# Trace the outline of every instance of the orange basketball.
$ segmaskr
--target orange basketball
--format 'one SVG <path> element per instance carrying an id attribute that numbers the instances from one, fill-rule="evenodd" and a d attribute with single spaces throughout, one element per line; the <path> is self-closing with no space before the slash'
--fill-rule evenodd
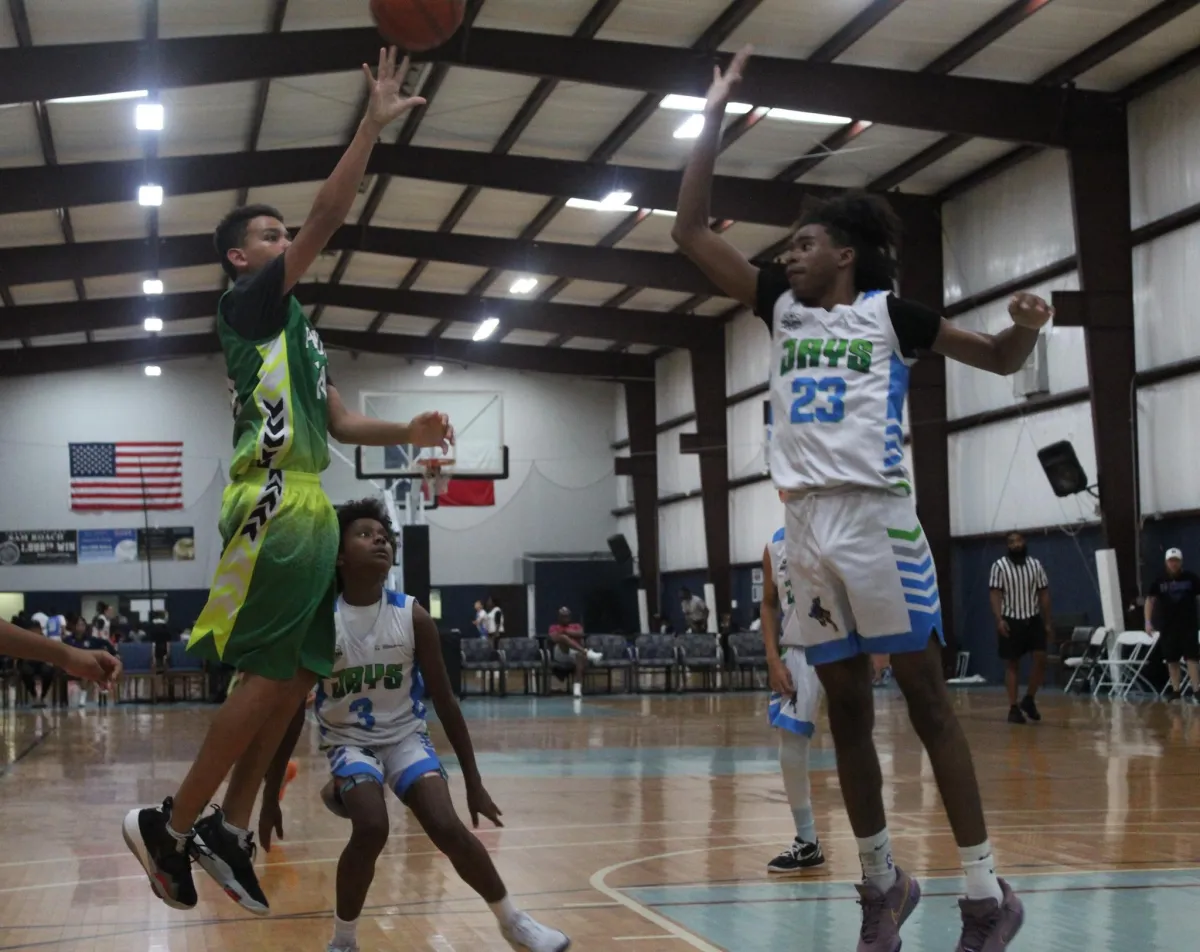
<path id="1" fill-rule="evenodd" d="M 465 12 L 465 0 L 370 0 L 371 13 L 382 35 L 402 49 L 409 52 L 420 52 L 435 48 L 447 42 L 463 23 Z"/>

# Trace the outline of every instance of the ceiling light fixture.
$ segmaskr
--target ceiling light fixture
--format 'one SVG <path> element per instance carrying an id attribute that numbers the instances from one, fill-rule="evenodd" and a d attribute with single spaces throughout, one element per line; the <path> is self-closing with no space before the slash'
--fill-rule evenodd
<path id="1" fill-rule="evenodd" d="M 473 336 L 473 341 L 477 342 L 485 340 L 492 336 L 499 325 L 499 320 L 494 317 L 488 317 L 480 323 Z"/>
<path id="2" fill-rule="evenodd" d="M 138 201 L 141 206 L 150 207 L 160 207 L 163 203 L 164 194 L 162 186 L 149 184 L 139 186 L 138 197 Z"/>
<path id="3" fill-rule="evenodd" d="M 530 277 L 523 277 L 515 280 L 510 287 L 510 293 L 521 295 L 528 294 L 537 288 L 539 283 L 538 279 Z"/>
<path id="4" fill-rule="evenodd" d="M 142 131 L 162 131 L 165 124 L 165 111 L 162 103 L 139 103 L 135 108 L 135 128 Z"/>
<path id="5" fill-rule="evenodd" d="M 47 100 L 53 104 L 78 104 L 97 103 L 147 98 L 149 94 L 148 90 L 129 91 L 61 98 Z"/>
<path id="6" fill-rule="evenodd" d="M 150 296 L 159 295 L 164 294 L 164 285 L 162 281 L 158 279 L 147 279 L 143 281 L 143 293 Z"/>
<path id="7" fill-rule="evenodd" d="M 705 125 L 705 117 L 701 114 L 697 113 L 690 116 L 674 131 L 673 136 L 676 139 L 694 139 L 699 137 L 703 130 Z"/>
<path id="8" fill-rule="evenodd" d="M 426 367 L 424 371 L 424 376 L 429 377 L 437 377 L 442 374 L 444 369 L 442 365 L 433 364 Z"/>
<path id="9" fill-rule="evenodd" d="M 161 332 L 164 325 L 162 319 L 158 317 L 152 316 L 145 318 L 143 323 L 144 329 L 148 332 L 154 333 Z"/>
<path id="10" fill-rule="evenodd" d="M 159 377 L 162 373 L 161 367 L 154 365 L 148 365 L 144 367 L 144 372 L 147 377 Z"/>

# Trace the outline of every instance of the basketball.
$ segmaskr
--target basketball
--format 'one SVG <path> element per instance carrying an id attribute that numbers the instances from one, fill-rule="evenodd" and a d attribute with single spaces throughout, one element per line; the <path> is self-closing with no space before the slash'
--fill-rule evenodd
<path id="1" fill-rule="evenodd" d="M 435 48 L 447 42 L 462 24 L 465 13 L 465 0 L 370 0 L 370 10 L 381 34 L 387 39 L 408 52 L 419 52 Z"/>

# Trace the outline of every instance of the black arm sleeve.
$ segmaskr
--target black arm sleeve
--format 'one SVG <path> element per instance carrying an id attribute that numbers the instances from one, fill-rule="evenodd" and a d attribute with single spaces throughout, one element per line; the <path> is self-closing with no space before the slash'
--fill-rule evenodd
<path id="1" fill-rule="evenodd" d="M 757 281 L 755 309 L 754 313 L 766 323 L 769 329 L 773 329 L 774 311 L 780 297 L 791 290 L 784 267 L 779 264 L 771 264 L 759 270 Z"/>
<path id="2" fill-rule="evenodd" d="M 931 350 L 940 328 L 942 318 L 938 313 L 918 303 L 889 295 L 888 301 L 889 313 L 894 330 L 900 343 L 902 354 L 909 359 L 915 357 L 918 351 L 926 351 Z"/>
<path id="3" fill-rule="evenodd" d="M 254 341 L 272 338 L 282 332 L 286 324 L 288 312 L 288 303 L 282 291 L 285 274 L 285 256 L 281 254 L 256 274 L 242 276 L 221 300 L 221 316 L 231 328 L 243 338 Z"/>

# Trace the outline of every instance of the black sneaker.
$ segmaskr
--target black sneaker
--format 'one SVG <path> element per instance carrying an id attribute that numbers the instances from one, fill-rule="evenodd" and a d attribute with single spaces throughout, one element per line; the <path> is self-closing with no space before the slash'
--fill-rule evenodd
<path id="1" fill-rule="evenodd" d="M 1181 698 L 1181 694 L 1172 687 L 1167 687 L 1164 692 L 1163 696 L 1163 700 L 1169 702 L 1177 700 Z"/>
<path id="2" fill-rule="evenodd" d="M 767 869 L 769 874 L 778 875 L 798 873 L 823 866 L 826 861 L 819 842 L 811 843 L 804 841 L 797 837 L 790 846 L 769 863 Z"/>
<path id="3" fill-rule="evenodd" d="M 123 822 L 123 835 L 127 846 L 139 861 L 146 872 L 153 890 L 167 905 L 177 909 L 193 909 L 198 902 L 191 869 L 191 834 L 184 840 L 177 839 L 167 829 L 172 810 L 172 798 L 167 798 L 160 808 L 134 809 L 127 814 Z"/>
<path id="4" fill-rule="evenodd" d="M 1040 713 L 1032 696 L 1026 695 L 1020 704 L 1020 709 L 1031 721 L 1040 722 L 1042 718 Z"/>
<path id="5" fill-rule="evenodd" d="M 1012 705 L 1008 714 L 1008 722 L 1012 724 L 1026 724 L 1026 719 L 1021 709 L 1018 705 Z"/>
<path id="6" fill-rule="evenodd" d="M 264 916 L 269 914 L 269 904 L 259 885 L 252 863 L 257 850 L 250 832 L 243 838 L 225 828 L 223 812 L 214 806 L 213 813 L 197 822 L 195 829 L 194 854 L 197 862 L 240 906 L 257 915 Z"/>

